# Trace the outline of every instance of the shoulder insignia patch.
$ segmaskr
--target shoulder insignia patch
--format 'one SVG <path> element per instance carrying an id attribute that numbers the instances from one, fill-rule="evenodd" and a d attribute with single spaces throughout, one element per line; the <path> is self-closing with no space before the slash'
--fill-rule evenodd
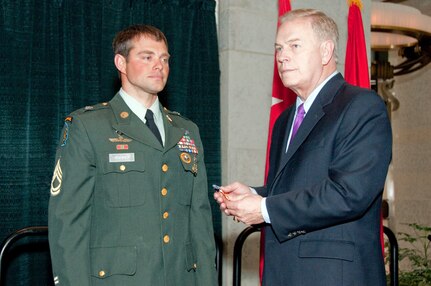
<path id="1" fill-rule="evenodd" d="M 72 123 L 73 117 L 71 116 L 67 116 L 64 121 L 64 123 L 62 139 L 61 147 L 64 147 L 67 143 L 67 141 L 69 137 L 69 128 Z"/>

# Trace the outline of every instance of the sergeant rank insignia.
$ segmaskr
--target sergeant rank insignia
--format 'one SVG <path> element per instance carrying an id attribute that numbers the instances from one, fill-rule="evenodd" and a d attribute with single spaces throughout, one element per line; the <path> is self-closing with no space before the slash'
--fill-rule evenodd
<path id="1" fill-rule="evenodd" d="M 50 191 L 52 196 L 55 196 L 59 194 L 61 189 L 62 179 L 62 171 L 60 163 L 60 159 L 59 159 L 56 164 L 53 175 L 51 183 L 51 189 Z"/>

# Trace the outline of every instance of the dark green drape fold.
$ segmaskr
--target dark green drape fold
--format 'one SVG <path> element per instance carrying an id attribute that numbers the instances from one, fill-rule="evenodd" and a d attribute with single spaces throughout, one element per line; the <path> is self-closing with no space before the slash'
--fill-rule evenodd
<path id="1" fill-rule="evenodd" d="M 29 225 L 47 225 L 47 206 L 56 146 L 61 132 L 63 118 L 70 112 L 81 107 L 109 100 L 119 89 L 120 85 L 113 61 L 111 43 L 116 32 L 130 24 L 141 23 L 154 25 L 164 31 L 168 39 L 171 58 L 171 71 L 167 86 L 160 96 L 162 103 L 172 110 L 178 111 L 198 124 L 204 145 L 209 184 L 220 183 L 220 137 L 219 70 L 217 37 L 214 0 L 22 0 L 18 1 L 0 0 L 0 164 L 1 168 L 0 191 L 0 241 L 15 230 Z M 12 256 L 7 273 L 7 285 L 44 285 L 49 269 L 45 246 L 32 237 L 30 245 L 24 240 L 11 251 Z M 217 206 L 213 205 L 214 221 L 216 232 L 221 232 L 220 217 Z"/>

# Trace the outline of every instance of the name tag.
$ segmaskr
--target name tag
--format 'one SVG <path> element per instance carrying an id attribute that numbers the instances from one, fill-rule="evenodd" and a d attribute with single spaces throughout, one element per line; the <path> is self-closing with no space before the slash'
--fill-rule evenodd
<path id="1" fill-rule="evenodd" d="M 109 162 L 111 163 L 128 162 L 134 162 L 135 160 L 135 153 L 117 153 L 113 154 L 109 154 Z"/>

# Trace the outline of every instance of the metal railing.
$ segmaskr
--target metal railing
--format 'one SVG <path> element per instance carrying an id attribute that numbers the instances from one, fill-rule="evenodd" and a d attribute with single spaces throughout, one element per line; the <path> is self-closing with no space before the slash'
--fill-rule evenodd
<path id="1" fill-rule="evenodd" d="M 389 270 L 390 286 L 398 286 L 399 282 L 398 281 L 399 274 L 398 276 L 398 243 L 395 234 L 387 227 L 385 226 L 383 227 L 384 233 L 388 239 L 389 243 Z"/>
<path id="2" fill-rule="evenodd" d="M 253 227 L 251 226 L 246 228 L 240 233 L 235 242 L 234 248 L 233 267 L 233 286 L 241 286 L 241 270 L 242 250 L 244 243 L 250 234 L 261 231 L 260 227 Z M 388 227 L 384 226 L 384 233 L 387 237 L 389 242 L 389 248 L 390 252 L 389 257 L 389 270 L 390 286 L 398 286 L 398 244 L 396 238 L 394 234 Z M 429 238 L 431 241 L 431 234 Z"/>
<path id="3" fill-rule="evenodd" d="M 47 238 L 48 231 L 48 227 L 46 226 L 30 226 L 32 227 L 28 227 L 20 229 L 16 231 L 11 234 L 3 241 L 1 245 L 0 258 L 0 285 L 3 285 L 3 271 L 6 265 L 4 265 L 5 258 L 7 257 L 7 253 L 9 249 L 15 242 L 24 237 L 33 236 L 46 236 Z"/>

